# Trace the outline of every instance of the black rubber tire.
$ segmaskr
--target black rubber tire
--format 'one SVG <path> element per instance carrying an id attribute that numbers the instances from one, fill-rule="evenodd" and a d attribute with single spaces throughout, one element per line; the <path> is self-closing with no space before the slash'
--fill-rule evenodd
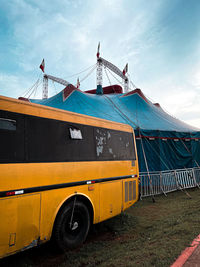
<path id="1" fill-rule="evenodd" d="M 72 202 L 65 206 L 57 218 L 54 227 L 54 240 L 59 250 L 63 251 L 63 252 L 67 250 L 76 248 L 80 246 L 85 240 L 87 236 L 90 226 L 90 217 L 88 209 L 84 203 L 77 201 L 76 201 L 74 206 L 74 202 Z M 70 228 L 70 223 L 72 215 L 72 211 L 73 213 L 73 218 L 71 227 Z M 73 210 L 73 205 L 74 207 L 74 213 Z"/>

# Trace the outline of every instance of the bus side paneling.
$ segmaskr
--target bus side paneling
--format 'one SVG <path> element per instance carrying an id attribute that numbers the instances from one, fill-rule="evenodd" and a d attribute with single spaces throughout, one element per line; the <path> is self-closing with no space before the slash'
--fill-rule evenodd
<path id="1" fill-rule="evenodd" d="M 101 183 L 100 186 L 100 221 L 106 220 L 107 219 L 120 213 L 121 213 L 122 209 L 122 181 L 120 180 L 118 181 Z"/>
<path id="2" fill-rule="evenodd" d="M 0 240 L 0 257 L 8 255 L 13 253 L 18 250 L 22 250 L 26 248 L 31 247 L 36 245 L 40 235 L 40 194 L 32 194 L 34 195 L 19 196 L 15 196 L 8 198 L 4 199 L 0 199 L 0 215 L 1 213 L 0 228 L 1 233 Z"/>
<path id="3" fill-rule="evenodd" d="M 131 161 L 107 161 L 101 162 L 56 163 L 46 163 L 16 164 L 2 164 L 0 177 L 7 176 L 7 181 L 0 180 L 0 186 L 4 191 L 9 190 L 20 189 L 15 187 L 19 184 L 21 189 L 28 188 L 26 189 L 32 188 L 32 190 L 38 191 L 45 186 L 49 184 L 52 185 L 58 185 L 68 183 L 77 182 L 81 180 L 85 181 L 92 180 L 88 178 L 93 178 L 93 180 L 101 178 L 115 177 L 119 177 L 119 174 L 128 175 L 130 174 L 131 165 Z M 41 191 L 41 202 L 42 206 L 41 223 L 41 229 L 40 234 L 42 240 L 51 236 L 51 232 L 56 214 L 63 202 L 72 195 L 76 194 L 82 194 L 88 196 L 95 208 L 94 211 L 94 218 L 93 223 L 97 223 L 105 219 L 121 212 L 122 208 L 122 189 L 118 187 L 122 181 L 118 181 L 99 183 L 94 184 L 94 190 L 89 191 L 89 185 L 69 187 L 53 190 L 49 190 Z M 100 216 L 99 203 L 104 202 L 101 205 L 101 214 Z M 113 207 L 110 213 L 110 204 Z M 99 199 L 99 194 L 102 197 Z M 107 191 L 108 194 L 104 195 Z"/>

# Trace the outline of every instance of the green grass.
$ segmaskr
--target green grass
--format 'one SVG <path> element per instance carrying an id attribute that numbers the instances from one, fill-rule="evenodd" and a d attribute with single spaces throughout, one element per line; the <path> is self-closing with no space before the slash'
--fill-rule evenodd
<path id="1" fill-rule="evenodd" d="M 164 195 L 155 197 L 156 201 L 154 204 L 150 198 L 146 198 L 138 202 L 124 213 L 107 221 L 95 226 L 92 230 L 85 244 L 79 249 L 60 255 L 54 251 L 50 244 L 45 245 L 7 258 L 0 262 L 0 265 L 11 266 L 60 266 L 64 267 L 73 266 L 133 266 L 170 266 L 185 247 L 189 245 L 194 238 L 200 233 L 200 189 L 192 189 L 188 191 L 192 197 L 190 200 L 183 192 L 176 192 L 168 194 L 166 198 Z"/>

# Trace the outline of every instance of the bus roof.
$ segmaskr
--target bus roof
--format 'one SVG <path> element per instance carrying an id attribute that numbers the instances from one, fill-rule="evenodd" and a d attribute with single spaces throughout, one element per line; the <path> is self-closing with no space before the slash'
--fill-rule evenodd
<path id="1" fill-rule="evenodd" d="M 0 104 L 1 110 L 3 110 L 17 113 L 40 117 L 45 118 L 53 119 L 57 120 L 73 122 L 77 123 L 106 128 L 117 130 L 125 131 L 129 132 L 133 132 L 133 128 L 130 125 L 116 122 L 103 119 L 94 117 L 73 112 L 50 107 L 38 104 L 35 104 L 30 102 L 3 96 L 0 96 Z"/>

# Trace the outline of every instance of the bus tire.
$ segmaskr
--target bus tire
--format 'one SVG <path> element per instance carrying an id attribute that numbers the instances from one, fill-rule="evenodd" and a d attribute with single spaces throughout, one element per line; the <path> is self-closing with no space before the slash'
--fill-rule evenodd
<path id="1" fill-rule="evenodd" d="M 84 203 L 77 201 L 76 202 L 72 202 L 65 206 L 61 212 L 56 220 L 54 228 L 54 239 L 59 250 L 63 251 L 63 252 L 69 249 L 73 249 L 79 247 L 85 240 L 87 236 L 90 226 L 90 217 L 88 209 Z"/>

